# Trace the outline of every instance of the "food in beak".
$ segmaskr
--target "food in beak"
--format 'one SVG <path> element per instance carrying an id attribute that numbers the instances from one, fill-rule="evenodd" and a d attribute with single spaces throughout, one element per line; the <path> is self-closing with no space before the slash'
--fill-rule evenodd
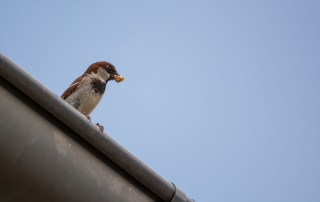
<path id="1" fill-rule="evenodd" d="M 122 82 L 125 78 L 122 76 L 114 75 L 114 79 L 117 83 Z"/>

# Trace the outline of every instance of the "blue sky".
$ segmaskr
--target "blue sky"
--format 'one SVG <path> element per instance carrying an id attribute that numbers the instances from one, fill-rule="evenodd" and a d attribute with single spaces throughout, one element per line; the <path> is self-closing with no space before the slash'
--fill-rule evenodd
<path id="1" fill-rule="evenodd" d="M 281 1 L 270 0 L 266 1 L 51 1 L 1 1 L 0 6 L 0 50 L 53 91 L 59 95 L 94 62 L 105 60 L 113 64 L 126 79 L 123 83 L 108 82 L 104 97 L 91 116 L 93 121 L 104 125 L 105 131 L 168 180 L 174 183 L 197 201 L 265 201 L 320 202 L 320 82 L 320 20 L 320 1 Z"/>

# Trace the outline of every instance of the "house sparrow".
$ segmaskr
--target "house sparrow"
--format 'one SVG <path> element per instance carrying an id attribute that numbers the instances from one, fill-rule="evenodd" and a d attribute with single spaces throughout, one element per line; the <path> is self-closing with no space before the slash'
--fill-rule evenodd
<path id="1" fill-rule="evenodd" d="M 123 81 L 124 77 L 121 77 L 118 73 L 115 67 L 111 64 L 105 61 L 97 62 L 89 66 L 85 73 L 74 81 L 66 91 L 62 94 L 61 98 L 65 100 L 72 106 L 79 111 L 91 121 L 89 114 L 93 111 L 100 101 L 105 91 L 106 85 L 108 81 L 116 79 L 117 82 Z M 103 133 L 104 127 L 97 123 L 96 125 L 100 128 Z"/>

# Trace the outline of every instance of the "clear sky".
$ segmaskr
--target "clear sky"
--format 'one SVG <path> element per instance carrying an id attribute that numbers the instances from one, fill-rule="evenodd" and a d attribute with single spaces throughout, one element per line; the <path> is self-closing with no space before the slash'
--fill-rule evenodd
<path id="1" fill-rule="evenodd" d="M 0 1 L 0 50 L 50 89 L 59 95 L 94 62 L 105 60 L 113 64 L 126 79 L 123 83 L 108 82 L 104 97 L 91 116 L 93 122 L 98 122 L 105 127 L 105 131 L 168 180 L 174 183 L 196 201 L 277 202 L 320 202 L 320 5 L 320 1 L 313 0 L 223 1 L 23 1 Z"/>

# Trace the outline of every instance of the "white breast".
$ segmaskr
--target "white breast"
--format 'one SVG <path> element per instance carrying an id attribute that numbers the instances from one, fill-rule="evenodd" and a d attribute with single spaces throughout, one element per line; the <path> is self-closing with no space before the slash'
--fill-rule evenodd
<path id="1" fill-rule="evenodd" d="M 78 89 L 67 98 L 66 101 L 82 113 L 86 115 L 90 115 L 92 111 L 93 111 L 100 101 L 103 95 L 104 94 L 99 94 L 95 92 L 91 85 L 91 78 L 89 77 L 85 77 L 80 83 Z"/>

